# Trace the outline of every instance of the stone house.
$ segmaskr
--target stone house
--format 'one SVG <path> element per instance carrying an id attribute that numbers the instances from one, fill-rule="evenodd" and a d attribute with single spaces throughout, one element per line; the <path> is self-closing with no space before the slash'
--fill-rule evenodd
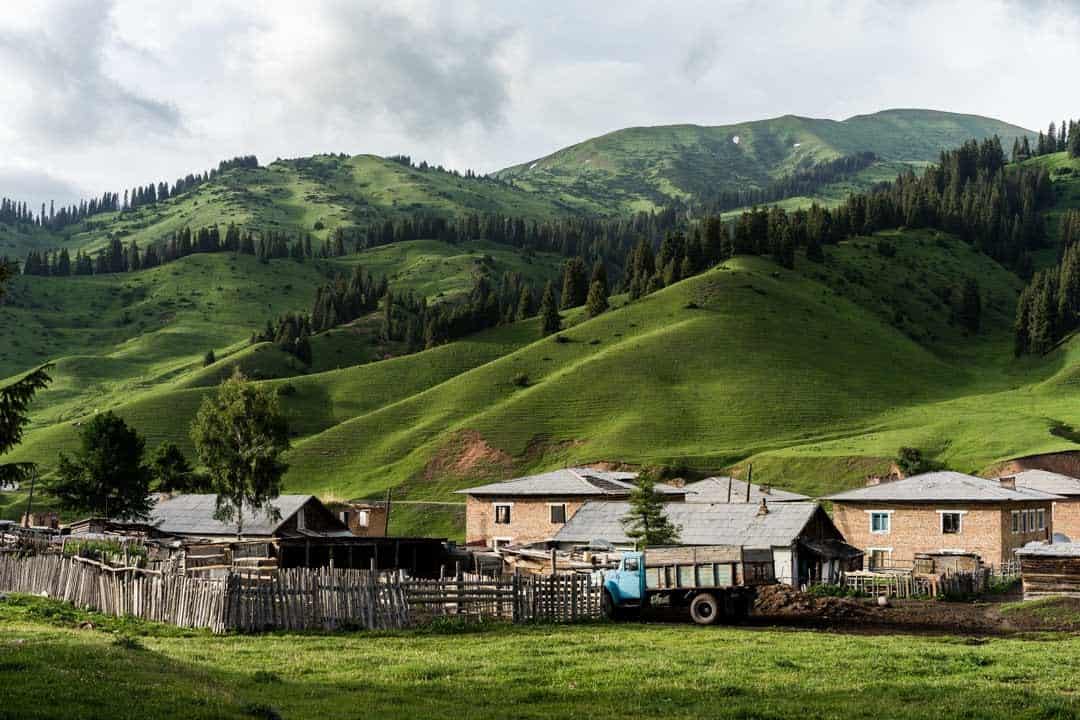
<path id="1" fill-rule="evenodd" d="M 764 500 L 757 503 L 717 503 L 691 502 L 666 503 L 665 513 L 670 521 L 679 528 L 678 544 L 686 546 L 730 545 L 763 552 L 771 561 L 773 580 L 798 587 L 820 582 L 837 582 L 843 572 L 862 567 L 862 552 L 847 543 L 835 524 L 817 503 L 796 501 L 770 503 Z M 627 502 L 610 501 L 604 502 L 590 501 L 583 506 L 553 538 L 557 549 L 567 551 L 601 542 L 619 549 L 632 549 L 634 544 L 626 534 L 622 519 L 630 509 Z"/>
<path id="2" fill-rule="evenodd" d="M 1044 470 L 1032 469 L 1019 472 L 1005 477 L 1012 477 L 1017 487 L 1035 490 L 1060 496 L 1060 499 L 1053 501 L 1052 524 L 1055 541 L 1065 542 L 1080 541 L 1080 479 L 1064 474 Z"/>
<path id="3" fill-rule="evenodd" d="M 560 470 L 457 491 L 466 496 L 466 544 L 470 546 L 494 548 L 511 545 L 519 546 L 548 541 L 590 500 L 625 500 L 632 493 L 636 473 L 604 471 L 587 468 L 566 468 Z M 682 501 L 686 495 L 683 489 L 657 483 L 656 490 L 674 501 Z"/>
<path id="4" fill-rule="evenodd" d="M 847 541 L 864 551 L 867 569 L 911 568 L 919 554 L 976 553 L 984 564 L 996 565 L 1015 560 L 1014 551 L 1030 542 L 1049 539 L 1053 530 L 1053 502 L 1062 498 L 1056 495 L 1018 486 L 1011 478 L 987 479 L 956 472 L 943 471 L 926 473 L 894 481 L 875 482 L 865 487 L 822 498 L 833 502 L 833 520 Z"/>

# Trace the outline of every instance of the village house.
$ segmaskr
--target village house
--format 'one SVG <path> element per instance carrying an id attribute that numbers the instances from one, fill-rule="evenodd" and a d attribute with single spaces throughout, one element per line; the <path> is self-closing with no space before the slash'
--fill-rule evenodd
<path id="1" fill-rule="evenodd" d="M 467 489 L 458 492 L 466 496 L 466 545 L 495 549 L 511 545 L 526 545 L 549 540 L 590 500 L 624 500 L 630 496 L 636 473 L 603 471 L 586 468 L 566 468 L 560 470 Z M 682 501 L 686 495 L 684 489 L 658 484 L 655 488 L 671 500 Z"/>
<path id="2" fill-rule="evenodd" d="M 389 523 L 389 514 L 390 504 L 385 501 L 352 501 L 347 503 L 334 505 L 330 507 L 354 535 L 366 537 L 377 537 L 386 536 Z"/>
<path id="3" fill-rule="evenodd" d="M 992 480 L 956 472 L 943 471 L 927 473 L 890 481 L 870 481 L 869 486 L 825 497 L 833 503 L 833 520 L 847 541 L 865 551 L 867 569 L 912 568 L 918 555 L 975 553 L 984 564 L 997 565 L 1014 560 L 1014 551 L 1032 541 L 1049 539 L 1052 529 L 1052 504 L 1059 496 L 1037 490 L 1017 486 L 1011 478 Z"/>
<path id="4" fill-rule="evenodd" d="M 1017 487 L 1029 489 L 1060 496 L 1052 505 L 1052 524 L 1055 542 L 1068 542 L 1080 539 L 1080 479 L 1067 475 L 1043 470 L 1034 469 L 1018 472 L 1006 477 L 1012 477 Z"/>
<path id="5" fill-rule="evenodd" d="M 769 503 L 795 501 L 811 501 L 810 497 L 796 493 L 775 488 L 769 485 L 760 485 L 725 476 L 704 478 L 706 479 L 684 485 L 686 502 L 705 503 L 751 503 L 757 505 L 764 499 Z"/>
<path id="6" fill-rule="evenodd" d="M 730 545 L 771 553 L 774 580 L 799 587 L 814 583 L 838 581 L 842 573 L 862 566 L 862 553 L 844 541 L 844 537 L 818 503 L 791 501 L 772 504 L 761 500 L 758 504 L 677 502 L 665 504 L 665 515 L 679 529 L 678 544 L 686 546 Z M 633 549 L 634 543 L 627 535 L 622 521 L 631 508 L 628 502 L 590 501 L 585 504 L 554 537 L 554 545 L 562 551 L 574 551 L 577 547 L 607 544 L 617 549 Z"/>

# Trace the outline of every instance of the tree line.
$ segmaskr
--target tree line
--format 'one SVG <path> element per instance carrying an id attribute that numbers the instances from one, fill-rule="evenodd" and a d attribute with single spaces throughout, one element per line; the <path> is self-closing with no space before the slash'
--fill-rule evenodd
<path id="1" fill-rule="evenodd" d="M 1070 210 L 1060 218 L 1059 236 L 1062 252 L 1060 262 L 1055 266 L 1036 272 L 1021 293 L 1018 301 L 1014 326 L 1014 350 L 1016 355 L 1045 353 L 1064 337 L 1080 325 L 1080 211 Z"/>
<path id="2" fill-rule="evenodd" d="M 773 202 L 792 197 L 811 195 L 825 185 L 847 179 L 876 162 L 878 158 L 875 153 L 867 151 L 849 155 L 815 164 L 807 168 L 801 168 L 786 176 L 773 181 L 761 188 L 753 187 L 720 191 L 715 197 L 705 203 L 706 212 L 710 214 L 723 212 L 738 208 Z"/>
<path id="3" fill-rule="evenodd" d="M 1080 157 L 1080 122 L 1073 120 L 1067 121 L 1063 120 L 1059 127 L 1051 121 L 1046 132 L 1040 131 L 1033 149 L 1027 137 L 1017 138 L 1014 142 L 1012 153 L 1012 161 L 1017 162 L 1031 158 L 1059 152 L 1068 152 L 1069 156 L 1073 158 Z"/>
<path id="4" fill-rule="evenodd" d="M 178 179 L 171 185 L 164 181 L 136 186 L 121 193 L 107 191 L 97 198 L 93 198 L 57 208 L 55 202 L 42 203 L 38 213 L 26 202 L 0 197 L 0 223 L 46 228 L 55 231 L 80 222 L 100 213 L 131 210 L 181 195 L 211 180 L 220 174 L 235 168 L 258 168 L 258 161 L 255 155 L 246 155 L 220 161 L 216 169 L 211 169 L 203 173 L 190 173 Z"/>

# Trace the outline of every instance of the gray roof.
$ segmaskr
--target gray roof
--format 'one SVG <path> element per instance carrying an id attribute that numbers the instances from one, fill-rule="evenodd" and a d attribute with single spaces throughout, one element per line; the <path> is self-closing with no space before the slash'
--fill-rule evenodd
<path id="1" fill-rule="evenodd" d="M 921 474 L 902 479 L 856 489 L 829 496 L 823 499 L 838 501 L 883 502 L 891 501 L 906 502 L 941 502 L 946 501 L 981 502 L 1026 501 L 1052 499 L 1060 499 L 1059 496 L 1023 487 L 1012 489 L 1001 485 L 998 481 L 950 471 L 940 471 Z"/>
<path id="2" fill-rule="evenodd" d="M 729 496 L 729 482 L 730 484 L 730 503 L 747 503 L 747 483 L 741 480 L 727 477 L 710 477 L 700 481 L 687 484 L 684 488 L 686 495 L 686 502 L 727 503 Z M 759 503 L 763 498 L 770 502 L 797 501 L 806 501 L 812 499 L 807 496 L 792 492 L 770 487 L 765 491 L 766 486 L 750 483 L 750 503 Z"/>
<path id="3" fill-rule="evenodd" d="M 633 489 L 632 481 L 637 477 L 637 473 L 604 471 L 587 468 L 565 468 L 559 470 L 461 490 L 457 493 L 472 495 L 506 496 L 605 496 L 603 495 L 627 496 Z M 682 494 L 684 490 L 661 484 L 656 484 L 657 491 L 666 494 Z"/>
<path id="4" fill-rule="evenodd" d="M 759 516 L 759 506 L 754 504 L 700 503 L 665 503 L 665 512 L 670 521 L 681 528 L 678 540 L 682 545 L 739 545 L 758 548 L 792 545 L 820 506 L 812 502 L 782 502 L 768 505 L 769 513 Z M 615 544 L 630 543 L 621 520 L 628 513 L 630 506 L 627 502 L 591 501 L 584 504 L 567 522 L 554 538 L 556 542 L 581 543 L 602 540 Z"/>
<path id="5" fill-rule="evenodd" d="M 234 523 L 225 523 L 214 518 L 217 494 L 182 494 L 158 502 L 152 510 L 148 523 L 163 533 L 181 535 L 235 535 L 236 527 Z M 305 504 L 315 497 L 311 495 L 281 495 L 272 502 L 281 516 L 276 519 L 265 512 L 252 513 L 249 508 L 245 508 L 243 530 L 244 536 L 270 536 Z"/>
<path id="6" fill-rule="evenodd" d="M 1061 543 L 1052 543 L 1032 542 L 1017 550 L 1016 554 L 1022 556 L 1040 556 L 1061 557 L 1080 558 L 1080 543 L 1073 542 Z"/>
<path id="7" fill-rule="evenodd" d="M 1010 475 L 1006 475 L 1002 477 L 1014 477 L 1017 487 L 1025 488 L 1063 496 L 1080 495 L 1080 479 L 1066 475 L 1043 470 L 1026 470 Z"/>

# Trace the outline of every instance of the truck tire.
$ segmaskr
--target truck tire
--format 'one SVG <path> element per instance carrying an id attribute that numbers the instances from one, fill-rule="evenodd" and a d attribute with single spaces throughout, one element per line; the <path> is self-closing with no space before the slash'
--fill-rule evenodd
<path id="1" fill-rule="evenodd" d="M 700 625 L 710 625 L 714 624 L 719 620 L 721 613 L 721 606 L 716 597 L 710 593 L 702 593 L 695 596 L 690 605 L 690 615 L 693 621 Z"/>
<path id="2" fill-rule="evenodd" d="M 602 595 L 601 608 L 603 617 L 609 620 L 615 620 L 619 619 L 619 613 L 611 595 L 607 590 L 604 590 Z"/>

